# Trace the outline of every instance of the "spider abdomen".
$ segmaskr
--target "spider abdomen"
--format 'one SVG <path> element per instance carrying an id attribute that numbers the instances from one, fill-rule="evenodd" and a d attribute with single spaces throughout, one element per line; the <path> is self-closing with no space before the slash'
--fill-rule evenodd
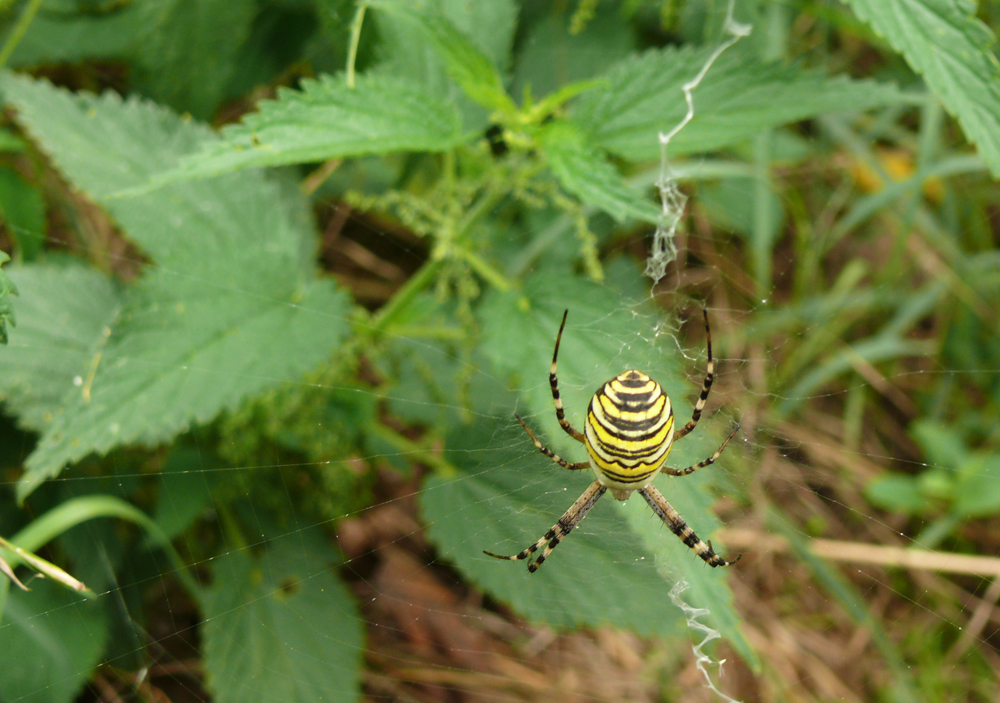
<path id="1" fill-rule="evenodd" d="M 623 499 L 632 491 L 646 487 L 665 462 L 673 440 L 674 424 L 671 403 L 659 384 L 644 373 L 634 370 L 628 370 L 605 383 L 594 395 L 589 406 L 584 434 L 586 446 L 591 464 L 599 481 L 611 489 L 616 498 Z"/>

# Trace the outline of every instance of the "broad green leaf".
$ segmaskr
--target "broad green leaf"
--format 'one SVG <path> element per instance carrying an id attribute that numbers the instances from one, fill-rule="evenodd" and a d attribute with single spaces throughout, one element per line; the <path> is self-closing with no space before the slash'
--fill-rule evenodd
<path id="1" fill-rule="evenodd" d="M 210 508 L 212 501 L 211 489 L 216 474 L 213 469 L 219 468 L 207 458 L 204 451 L 188 447 L 180 447 L 171 453 L 159 474 L 160 482 L 155 511 L 153 515 L 154 520 L 168 539 L 172 539 L 189 527 L 201 514 Z M 149 544 L 155 543 L 155 538 L 151 536 L 146 539 Z"/>
<path id="2" fill-rule="evenodd" d="M 480 132 L 485 129 L 489 116 L 488 110 L 472 101 L 451 78 L 446 59 L 426 38 L 422 32 L 413 32 L 413 21 L 390 11 L 375 15 L 379 38 L 380 70 L 420 85 L 444 102 L 455 104 L 463 115 L 466 130 Z M 424 12 L 436 11 L 462 33 L 502 72 L 507 66 L 514 37 L 518 8 L 512 0 L 497 0 L 471 3 L 466 0 L 428 0 L 424 5 Z"/>
<path id="3" fill-rule="evenodd" d="M 868 501 L 879 508 L 907 515 L 920 515 L 926 513 L 933 507 L 931 502 L 921 489 L 920 483 L 916 477 L 897 473 L 889 473 L 874 479 L 865 489 L 865 496 Z"/>
<path id="4" fill-rule="evenodd" d="M 120 60 L 131 56 L 135 46 L 137 36 L 143 32 L 141 10 L 143 3 L 111 3 L 98 10 L 95 6 L 78 13 L 66 11 L 58 12 L 41 11 L 34 18 L 27 32 L 12 54 L 9 65 L 16 67 L 78 63 L 84 60 Z"/>
<path id="5" fill-rule="evenodd" d="M 18 290 L 9 277 L 6 268 L 0 268 L 0 344 L 7 345 L 9 338 L 9 328 L 16 327 L 16 317 L 12 297 L 18 294 Z M 4 252 L 0 251 L 0 266 L 10 260 L 9 256 Z"/>
<path id="6" fill-rule="evenodd" d="M 204 664 L 209 687 L 218 703 L 313 703 L 317 701 L 344 703 L 359 700 L 359 673 L 363 651 L 362 620 L 348 592 L 335 574 L 340 555 L 325 545 L 325 537 L 307 529 L 276 541 L 259 557 L 252 556 L 248 550 L 234 551 L 213 560 L 213 583 L 203 599 Z"/>
<path id="7" fill-rule="evenodd" d="M 695 117 L 673 140 L 669 148 L 671 156 L 712 151 L 747 140 L 763 130 L 830 112 L 861 111 L 900 100 L 896 86 L 840 77 L 833 78 L 791 67 L 761 64 L 735 48 L 722 55 L 693 94 Z M 698 74 L 714 47 L 703 49 L 658 49 L 621 62 L 601 76 L 608 86 L 583 95 L 570 113 L 575 121 L 592 136 L 594 144 L 628 160 L 651 161 L 660 158 L 658 132 L 668 132 L 681 121 L 687 110 L 681 86 Z"/>
<path id="8" fill-rule="evenodd" d="M 8 234 L 13 237 L 19 252 L 19 261 L 30 262 L 36 258 L 41 250 L 46 229 L 45 206 L 42 195 L 38 188 L 29 183 L 12 167 L 0 167 L 0 216 L 7 229 Z"/>
<path id="9" fill-rule="evenodd" d="M 485 346 L 502 378 L 511 378 L 528 407 L 515 409 L 531 424 L 542 428 L 538 438 L 572 462 L 586 459 L 585 448 L 571 440 L 556 423 L 548 379 L 552 348 L 563 310 L 569 308 L 570 316 L 560 349 L 559 370 L 560 388 L 569 421 L 580 429 L 586 404 L 599 384 L 629 368 L 643 369 L 659 381 L 673 401 L 680 422 L 692 411 L 688 400 L 700 386 L 685 380 L 673 336 L 657 334 L 665 328 L 662 313 L 637 304 L 623 306 L 620 294 L 568 275 L 560 277 L 543 270 L 527 280 L 523 294 L 495 294 L 486 300 L 481 311 L 485 336 Z M 742 634 L 725 582 L 727 570 L 711 570 L 658 521 L 639 498 L 633 497 L 628 506 L 618 507 L 609 501 L 620 523 L 611 528 L 615 540 L 640 540 L 615 549 L 630 572 L 635 562 L 657 555 L 656 567 L 665 594 L 674 579 L 682 578 L 697 586 L 711 578 L 713 585 L 704 587 L 704 605 L 714 611 L 720 630 L 750 663 L 757 660 Z M 516 517 L 536 500 L 545 500 L 549 521 L 533 538 L 538 539 L 585 489 L 592 476 L 581 477 L 565 471 L 535 451 L 526 435 L 518 442 L 515 438 L 488 445 L 475 473 L 476 481 L 508 481 L 496 489 L 516 506 L 504 523 Z M 725 471 L 725 457 L 709 469 L 684 479 L 660 478 L 657 484 L 705 540 L 711 538 L 719 523 L 708 509 L 710 502 L 701 492 L 713 479 L 713 472 Z M 678 443 L 669 463 L 682 469 L 713 454 L 722 438 L 711 434 L 718 421 L 707 413 L 697 431 Z M 492 456 L 512 442 L 522 458 L 495 462 Z M 507 538 L 511 554 L 532 543 L 526 530 L 518 540 Z M 632 501 L 645 508 L 647 524 L 639 524 L 635 515 L 643 513 Z M 558 506 L 549 506 L 545 496 L 556 493 Z M 521 594 L 507 593 L 502 598 L 523 600 Z M 470 510 L 486 509 L 493 498 Z M 547 563 L 532 578 L 551 566 Z M 505 525 L 489 529 L 511 529 Z M 510 471 L 511 479 L 501 479 Z"/>
<path id="10" fill-rule="evenodd" d="M 197 422 L 205 422 L 262 389 L 293 381 L 328 358 L 346 332 L 347 298 L 329 281 L 317 280 L 306 257 L 313 233 L 294 216 L 282 193 L 258 173 L 244 173 L 197 184 L 177 184 L 137 198 L 116 198 L 109 195 L 144 183 L 149 175 L 197 147 L 208 131 L 148 104 L 106 96 L 72 95 L 42 82 L 6 75 L 2 83 L 5 96 L 18 110 L 18 119 L 75 186 L 105 206 L 155 264 L 127 291 L 112 325 L 90 344 L 97 351 L 83 364 L 67 369 L 65 376 L 82 382 L 68 385 L 60 407 L 27 462 L 19 493 L 22 498 L 45 479 L 92 452 L 104 453 L 116 446 L 132 443 L 154 445 L 165 441 Z"/>
<path id="11" fill-rule="evenodd" d="M 182 112 L 187 112 L 200 119 L 209 119 L 226 96 L 227 87 L 237 67 L 237 59 L 250 34 L 251 26 L 258 11 L 257 3 L 226 0 L 145 0 L 135 5 L 141 30 L 135 38 L 133 54 L 135 86 L 145 95 Z"/>
<path id="12" fill-rule="evenodd" d="M 924 455 L 930 464 L 953 470 L 966 463 L 972 458 L 971 453 L 959 432 L 937 420 L 922 418 L 912 423 L 908 430 L 914 440 L 920 447 Z"/>
<path id="13" fill-rule="evenodd" d="M 960 467 L 959 478 L 955 486 L 953 512 L 964 517 L 986 517 L 996 515 L 1000 510 L 1000 454 L 991 453 L 977 455 Z"/>
<path id="14" fill-rule="evenodd" d="M 431 475 L 419 494 L 423 520 L 441 556 L 461 569 L 464 575 L 495 598 L 511 605 L 520 615 L 563 629 L 609 625 L 630 628 L 647 635 L 675 635 L 683 629 L 680 614 L 666 596 L 671 586 L 656 570 L 652 557 L 626 523 L 609 493 L 603 497 L 576 530 L 566 538 L 537 572 L 528 573 L 525 562 L 504 562 L 485 555 L 482 550 L 514 555 L 543 535 L 594 480 L 592 472 L 567 472 L 538 453 L 517 423 L 506 418 L 490 421 L 480 418 L 468 426 L 458 426 L 447 439 L 444 457 L 458 468 L 454 475 Z"/>
<path id="15" fill-rule="evenodd" d="M 596 17 L 577 34 L 568 33 L 566 18 L 563 13 L 543 12 L 533 20 L 522 21 L 521 33 L 510 93 L 518 99 L 528 90 L 535 99 L 549 95 L 574 82 L 587 81 L 606 71 L 608 66 L 625 58 L 634 51 L 635 33 L 632 27 L 618 16 L 619 8 L 607 3 L 596 7 Z"/>
<path id="16" fill-rule="evenodd" d="M 347 298 L 328 281 L 302 282 L 301 289 L 282 292 L 276 281 L 263 284 L 269 295 L 262 300 L 242 294 L 254 289 L 255 271 L 241 281 L 222 269 L 236 290 L 222 290 L 206 287 L 204 278 L 179 283 L 176 275 L 156 271 L 133 287 L 105 346 L 91 361 L 96 373 L 62 401 L 62 407 L 25 464 L 27 471 L 18 488 L 22 499 L 39 484 L 92 452 L 103 454 L 124 443 L 156 446 L 197 423 L 208 422 L 225 409 L 234 409 L 242 399 L 282 382 L 287 383 L 320 364 L 337 347 L 346 330 Z"/>
<path id="17" fill-rule="evenodd" d="M 91 669 L 99 663 L 108 635 L 108 629 L 101 604 L 89 601 L 51 581 L 34 578 L 29 585 L 31 592 L 14 591 L 9 595 L 0 626 L 0 700 L 27 703 L 71 703 L 90 676 Z"/>
<path id="18" fill-rule="evenodd" d="M 418 10 L 400 0 L 368 0 L 369 5 L 401 19 L 418 31 L 443 60 L 450 75 L 470 99 L 486 108 L 512 114 L 516 107 L 504 88 L 499 72 L 493 62 L 472 40 L 469 35 L 459 29 L 445 16 L 428 4 Z M 487 28 L 481 25 L 476 27 L 475 33 L 481 38 Z M 505 17 L 504 23 L 510 31 Z M 501 11 L 500 18 L 505 14 Z"/>
<path id="19" fill-rule="evenodd" d="M 443 151 L 453 148 L 466 140 L 459 115 L 453 106 L 434 97 L 417 84 L 384 75 L 358 76 L 354 89 L 348 87 L 342 79 L 329 76 L 303 82 L 301 91 L 282 89 L 276 100 L 259 102 L 259 111 L 246 116 L 242 123 L 223 130 L 222 140 L 208 140 L 203 151 L 183 159 L 178 167 L 154 178 L 154 184 L 206 177 L 248 168 L 323 161 L 330 159 L 405 151 Z"/>
<path id="20" fill-rule="evenodd" d="M 15 268 L 10 275 L 22 293 L 19 303 L 21 322 L 8 348 L 0 352 L 5 370 L 0 376 L 0 394 L 7 409 L 17 415 L 20 426 L 39 432 L 48 427 L 59 412 L 65 397 L 74 388 L 79 389 L 86 380 L 88 366 L 98 354 L 123 303 L 123 295 L 113 282 L 97 271 L 70 262 L 66 266 L 37 265 Z"/>
<path id="21" fill-rule="evenodd" d="M 441 16 L 447 19 L 460 31 L 470 38 L 473 44 L 486 55 L 494 66 L 502 73 L 507 70 L 518 21 L 519 6 L 515 0 L 496 0 L 486 3 L 471 3 L 466 0 L 439 0 Z"/>
<path id="22" fill-rule="evenodd" d="M 539 134 L 539 141 L 546 159 L 562 186 L 584 203 L 601 209 L 620 221 L 630 218 L 656 223 L 661 211 L 647 198 L 626 183 L 615 167 L 601 154 L 588 146 L 586 137 L 571 123 L 558 121 L 544 127 Z"/>
<path id="23" fill-rule="evenodd" d="M 928 85 L 939 97 L 945 108 L 958 119 L 970 141 L 975 144 L 994 177 L 1000 177 L 1000 73 L 993 48 L 996 39 L 994 33 L 975 16 L 975 4 L 966 0 L 848 0 L 847 4 L 879 34 L 901 53 L 913 69 L 923 75 Z"/>

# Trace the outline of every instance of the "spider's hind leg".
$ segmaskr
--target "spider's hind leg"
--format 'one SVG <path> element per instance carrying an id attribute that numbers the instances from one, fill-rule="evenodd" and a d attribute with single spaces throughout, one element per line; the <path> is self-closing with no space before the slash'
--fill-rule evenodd
<path id="1" fill-rule="evenodd" d="M 534 573 L 557 546 L 586 516 L 596 503 L 599 498 L 606 492 L 607 488 L 595 480 L 581 496 L 545 535 L 532 545 L 515 555 L 508 556 L 500 555 L 484 550 L 484 554 L 498 559 L 511 561 L 527 559 L 547 542 L 548 544 L 537 559 L 528 565 L 529 572 Z"/>
<path id="2" fill-rule="evenodd" d="M 675 534 L 702 559 L 712 567 L 727 566 L 734 564 L 740 560 L 742 554 L 738 555 L 734 560 L 728 561 L 717 554 L 713 549 L 710 542 L 707 544 L 700 539 L 677 512 L 656 488 L 651 485 L 638 491 L 653 510 L 670 529 Z"/>

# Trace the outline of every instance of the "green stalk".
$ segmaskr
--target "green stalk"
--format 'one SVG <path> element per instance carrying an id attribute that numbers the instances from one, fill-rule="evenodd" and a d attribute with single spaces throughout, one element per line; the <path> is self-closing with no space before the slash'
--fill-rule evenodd
<path id="1" fill-rule="evenodd" d="M 457 475 L 458 471 L 452 464 L 442 457 L 420 444 L 411 440 L 383 425 L 376 423 L 370 427 L 370 433 L 389 444 L 407 454 L 411 455 L 418 461 L 427 465 L 443 476 L 452 476 Z"/>
<path id="2" fill-rule="evenodd" d="M 456 250 L 462 258 L 471 268 L 491 285 L 501 292 L 509 290 L 511 286 L 510 282 L 498 271 L 477 254 L 464 248 L 460 248 Z"/>
<path id="3" fill-rule="evenodd" d="M 431 283 L 444 262 L 442 258 L 431 258 L 407 282 L 374 317 L 369 329 L 370 336 L 374 336 L 384 332 L 393 321 L 419 293 Z"/>
<path id="4" fill-rule="evenodd" d="M 18 19 L 16 24 L 10 33 L 5 44 L 0 52 L 0 67 L 4 66 L 17 46 L 23 38 L 35 16 L 41 4 L 41 0 L 29 0 Z"/>
<path id="5" fill-rule="evenodd" d="M 365 13 L 367 9 L 367 3 L 361 3 L 358 7 L 351 24 L 346 71 L 346 79 L 348 87 L 353 88 L 355 84 L 355 66 L 361 30 Z"/>

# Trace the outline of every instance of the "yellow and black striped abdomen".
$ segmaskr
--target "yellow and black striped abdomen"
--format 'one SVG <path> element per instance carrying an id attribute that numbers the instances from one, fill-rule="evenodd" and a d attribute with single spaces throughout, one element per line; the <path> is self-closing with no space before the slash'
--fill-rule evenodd
<path id="1" fill-rule="evenodd" d="M 629 370 L 608 381 L 593 396 L 588 411 L 584 434 L 587 451 L 598 479 L 613 490 L 615 497 L 647 486 L 666 460 L 673 440 L 674 420 L 670 401 L 658 383 L 642 372 Z"/>

